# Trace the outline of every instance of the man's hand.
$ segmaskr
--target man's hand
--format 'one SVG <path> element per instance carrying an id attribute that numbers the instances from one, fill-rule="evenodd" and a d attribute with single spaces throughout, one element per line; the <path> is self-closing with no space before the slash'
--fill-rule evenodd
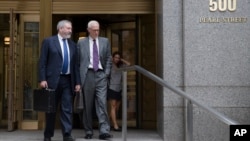
<path id="1" fill-rule="evenodd" d="M 80 92 L 81 87 L 79 86 L 81 85 L 76 85 L 75 88 L 75 92 Z"/>
<path id="2" fill-rule="evenodd" d="M 41 81 L 40 83 L 40 87 L 43 88 L 48 88 L 47 81 Z"/>

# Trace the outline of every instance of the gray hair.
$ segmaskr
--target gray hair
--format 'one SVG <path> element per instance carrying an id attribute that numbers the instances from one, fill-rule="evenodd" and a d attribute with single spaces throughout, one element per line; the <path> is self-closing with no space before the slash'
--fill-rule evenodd
<path id="1" fill-rule="evenodd" d="M 71 21 L 67 20 L 62 20 L 58 22 L 57 26 L 57 30 L 58 30 L 63 27 L 64 27 L 66 23 L 68 23 L 72 25 Z"/>
<path id="2" fill-rule="evenodd" d="M 92 20 L 88 22 L 88 27 L 86 28 L 91 28 L 92 26 L 93 25 L 98 24 L 99 26 L 99 22 L 95 20 Z"/>

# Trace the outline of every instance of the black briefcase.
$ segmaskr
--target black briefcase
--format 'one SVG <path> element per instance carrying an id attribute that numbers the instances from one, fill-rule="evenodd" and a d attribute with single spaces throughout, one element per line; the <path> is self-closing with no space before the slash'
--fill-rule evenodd
<path id="1" fill-rule="evenodd" d="M 33 99 L 33 109 L 36 111 L 51 113 L 55 112 L 56 111 L 55 100 L 55 90 L 51 89 L 36 89 L 32 92 L 34 92 Z"/>
<path id="2" fill-rule="evenodd" d="M 74 113 L 81 113 L 83 111 L 84 107 L 83 98 L 83 94 L 81 90 L 80 92 L 76 93 L 75 97 L 74 98 L 74 102 L 73 109 Z"/>

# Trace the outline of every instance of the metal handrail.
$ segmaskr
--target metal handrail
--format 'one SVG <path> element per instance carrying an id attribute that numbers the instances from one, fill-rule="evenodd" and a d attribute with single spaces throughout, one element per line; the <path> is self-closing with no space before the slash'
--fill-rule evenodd
<path id="1" fill-rule="evenodd" d="M 166 81 L 164 80 L 152 73 L 137 65 L 126 67 L 117 69 L 121 71 L 122 71 L 123 81 L 123 87 L 122 91 L 123 95 L 122 102 L 122 135 L 123 141 L 126 141 L 127 137 L 127 71 L 130 71 L 135 70 L 140 73 L 144 75 L 157 83 L 171 90 L 180 96 L 186 99 L 187 101 L 187 115 L 185 119 L 188 127 L 186 127 L 186 134 L 190 134 L 185 136 L 187 136 L 187 141 L 192 141 L 193 139 L 193 125 L 192 127 L 193 119 L 192 115 L 193 113 L 193 104 L 194 104 L 209 112 L 214 116 L 220 120 L 228 125 L 235 125 L 239 124 L 239 123 L 227 117 L 221 113 L 218 112 L 214 109 L 196 100 L 185 92 L 170 84 Z"/>

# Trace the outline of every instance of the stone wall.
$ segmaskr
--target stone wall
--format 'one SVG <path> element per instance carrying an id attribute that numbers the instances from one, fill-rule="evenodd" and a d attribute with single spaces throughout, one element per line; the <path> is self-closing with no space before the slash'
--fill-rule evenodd
<path id="1" fill-rule="evenodd" d="M 221 5 L 220 0 L 211 0 L 211 8 L 209 4 L 210 0 L 203 1 L 199 0 L 162 0 L 162 5 L 158 5 L 160 10 L 158 22 L 163 22 L 162 27 L 160 25 L 157 32 L 163 32 L 162 46 L 159 46 L 159 50 L 162 50 L 163 63 L 161 67 L 162 71 L 161 75 L 165 80 L 181 89 L 185 90 L 190 95 L 199 101 L 214 108 L 225 115 L 243 124 L 250 124 L 250 16 L 250 0 L 227 0 L 235 3 L 237 5 L 229 4 L 225 7 Z M 163 95 L 164 99 L 163 104 L 162 118 L 164 123 L 163 132 L 163 138 L 167 141 L 182 141 L 185 139 L 184 106 L 184 100 L 180 97 L 175 95 L 167 89 L 163 89 Z M 229 127 L 201 109 L 195 106 L 193 115 L 194 119 L 194 141 L 229 141 Z M 216 4 L 218 7 L 214 7 Z"/>

